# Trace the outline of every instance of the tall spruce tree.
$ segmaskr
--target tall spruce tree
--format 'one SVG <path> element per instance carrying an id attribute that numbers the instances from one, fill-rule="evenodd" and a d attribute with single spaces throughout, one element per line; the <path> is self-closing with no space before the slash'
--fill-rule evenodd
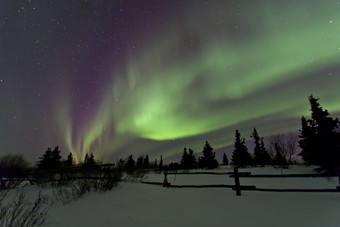
<path id="1" fill-rule="evenodd" d="M 193 153 L 195 152 L 190 148 L 189 147 L 188 158 L 188 168 L 191 169 L 197 168 L 198 163 L 197 162 L 196 158 Z"/>
<path id="2" fill-rule="evenodd" d="M 141 169 L 144 168 L 144 156 L 141 156 L 137 158 L 136 167 L 137 169 Z"/>
<path id="3" fill-rule="evenodd" d="M 144 167 L 147 169 L 150 167 L 149 158 L 148 154 L 147 156 L 146 154 L 144 161 Z"/>
<path id="4" fill-rule="evenodd" d="M 259 165 L 262 166 L 271 164 L 271 158 L 264 145 L 263 138 L 259 137 L 259 136 L 255 127 L 254 127 L 253 131 L 251 135 L 251 138 L 253 138 L 255 146 L 254 149 L 254 161 L 255 165 Z"/>
<path id="5" fill-rule="evenodd" d="M 67 160 L 65 161 L 65 165 L 68 166 L 73 166 L 74 162 L 73 154 L 71 153 L 67 156 Z"/>
<path id="6" fill-rule="evenodd" d="M 322 166 L 321 167 L 326 170 L 340 170 L 340 145 L 339 122 L 338 118 L 334 119 L 330 116 L 327 110 L 323 110 L 318 101 L 319 99 L 314 98 L 313 95 L 309 96 L 309 101 L 311 108 L 311 119 L 307 119 L 304 117 L 301 118 L 301 122 L 300 139 L 299 144 L 301 148 L 301 155 L 304 161 L 310 164 Z"/>
<path id="7" fill-rule="evenodd" d="M 234 150 L 232 156 L 232 161 L 234 166 L 241 167 L 247 166 L 252 164 L 252 158 L 250 154 L 249 154 L 246 146 L 245 145 L 245 138 L 242 138 L 241 140 L 241 136 L 238 130 L 236 130 L 235 135 Z"/>
<path id="8" fill-rule="evenodd" d="M 156 158 L 153 165 L 153 168 L 158 168 L 158 162 Z"/>
<path id="9" fill-rule="evenodd" d="M 134 160 L 132 155 L 130 155 L 127 159 L 127 161 L 125 163 L 125 169 L 129 172 L 130 172 L 134 171 L 135 167 L 135 160 Z"/>
<path id="10" fill-rule="evenodd" d="M 163 160 L 162 155 L 161 155 L 158 167 L 162 169 L 163 167 Z"/>
<path id="11" fill-rule="evenodd" d="M 84 160 L 83 166 L 86 167 L 92 167 L 96 165 L 94 158 L 94 154 L 92 153 L 89 155 L 86 153 Z"/>
<path id="12" fill-rule="evenodd" d="M 181 164 L 181 168 L 186 169 L 188 169 L 189 168 L 188 163 L 188 155 L 187 148 L 185 147 L 182 155 Z"/>
<path id="13" fill-rule="evenodd" d="M 216 159 L 215 158 L 215 152 L 214 154 L 213 149 L 209 144 L 207 140 L 206 142 L 202 152 L 204 156 L 199 159 L 199 164 L 200 168 L 205 168 L 212 169 L 218 167 L 219 165 Z"/>
<path id="14" fill-rule="evenodd" d="M 223 157 L 222 164 L 224 165 L 228 165 L 229 163 L 229 161 L 225 153 L 224 152 Z"/>

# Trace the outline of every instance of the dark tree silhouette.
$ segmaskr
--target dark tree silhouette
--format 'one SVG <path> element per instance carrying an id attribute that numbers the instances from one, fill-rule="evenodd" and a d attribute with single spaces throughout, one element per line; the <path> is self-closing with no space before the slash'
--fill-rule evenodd
<path id="1" fill-rule="evenodd" d="M 224 165 L 228 165 L 229 163 L 229 161 L 225 153 L 224 152 L 223 157 L 222 164 Z"/>
<path id="2" fill-rule="evenodd" d="M 215 152 L 214 154 L 213 149 L 209 144 L 207 140 L 206 142 L 202 152 L 203 153 L 203 157 L 200 157 L 199 162 L 199 167 L 201 168 L 205 168 L 212 169 L 218 167 L 219 165 L 216 159 L 215 158 Z"/>
<path id="3" fill-rule="evenodd" d="M 136 164 L 136 168 L 139 169 L 143 169 L 144 167 L 144 160 L 145 160 L 144 156 L 140 156 L 137 160 Z"/>
<path id="4" fill-rule="evenodd" d="M 191 169 L 197 168 L 198 164 L 196 158 L 193 153 L 195 152 L 190 148 L 189 147 L 188 160 L 188 168 Z"/>
<path id="5" fill-rule="evenodd" d="M 134 160 L 132 155 L 130 155 L 125 163 L 125 169 L 128 171 L 133 171 L 135 168 L 135 160 Z"/>
<path id="6" fill-rule="evenodd" d="M 158 162 L 156 158 L 153 165 L 153 168 L 158 168 Z"/>
<path id="7" fill-rule="evenodd" d="M 59 147 L 57 146 L 52 152 L 51 148 L 49 148 L 46 150 L 43 156 L 38 159 L 40 159 L 37 164 L 37 168 L 40 170 L 53 170 L 60 169 L 61 165 L 61 159 Z"/>
<path id="8" fill-rule="evenodd" d="M 158 167 L 161 168 L 163 168 L 163 159 L 161 154 L 160 161 Z"/>
<path id="9" fill-rule="evenodd" d="M 74 162 L 74 159 L 72 153 L 71 153 L 67 156 L 67 160 L 65 161 L 65 165 L 68 166 L 73 166 Z"/>
<path id="10" fill-rule="evenodd" d="M 177 170 L 181 169 L 181 165 L 179 163 L 175 163 L 171 162 L 169 165 L 169 170 Z"/>
<path id="11" fill-rule="evenodd" d="M 241 140 L 241 136 L 238 130 L 236 130 L 235 137 L 234 150 L 232 156 L 232 161 L 234 166 L 242 167 L 247 166 L 252 164 L 252 158 L 250 154 L 249 154 L 246 146 L 245 145 L 245 138 L 242 138 Z"/>
<path id="12" fill-rule="evenodd" d="M 119 170 L 123 170 L 125 167 L 125 162 L 121 157 L 117 163 L 117 166 Z"/>
<path id="13" fill-rule="evenodd" d="M 271 164 L 271 158 L 264 145 L 263 138 L 259 137 L 259 136 L 255 127 L 251 135 L 251 138 L 253 138 L 255 146 L 254 149 L 254 161 L 255 165 L 259 165 L 262 166 Z"/>
<path id="14" fill-rule="evenodd" d="M 84 159 L 84 164 L 88 162 L 89 157 L 87 153 L 86 152 Z"/>
<path id="15" fill-rule="evenodd" d="M 300 139 L 299 144 L 301 148 L 301 155 L 304 161 L 310 164 L 319 165 L 322 169 L 336 171 L 340 171 L 340 144 L 339 121 L 337 118 L 333 119 L 330 115 L 327 110 L 323 110 L 318 101 L 319 99 L 314 98 L 313 95 L 309 96 L 309 100 L 311 108 L 311 119 L 307 119 L 304 117 L 302 117 L 301 122 L 302 129 L 300 131 Z"/>
<path id="16" fill-rule="evenodd" d="M 182 155 L 181 164 L 181 168 L 186 169 L 190 168 L 188 166 L 188 155 L 187 148 L 185 147 Z"/>
<path id="17" fill-rule="evenodd" d="M 94 155 L 92 152 L 90 156 L 87 154 L 85 156 L 83 166 L 90 167 L 92 167 L 96 165 L 95 158 L 94 160 Z"/>
<path id="18" fill-rule="evenodd" d="M 0 179 L 3 177 L 7 178 L 20 177 L 20 178 L 25 176 L 25 174 L 27 171 L 29 164 L 24 158 L 22 155 L 16 154 L 10 154 L 0 157 Z M 0 188 L 1 190 L 1 186 L 0 184 Z"/>
<path id="19" fill-rule="evenodd" d="M 150 167 L 149 158 L 148 154 L 147 156 L 146 154 L 144 161 L 144 167 L 147 169 Z"/>

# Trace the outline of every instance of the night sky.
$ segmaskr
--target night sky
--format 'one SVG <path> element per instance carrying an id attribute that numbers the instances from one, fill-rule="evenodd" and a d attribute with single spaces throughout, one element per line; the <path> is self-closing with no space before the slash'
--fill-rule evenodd
<path id="1" fill-rule="evenodd" d="M 287 1 L 278 0 L 210 1 L 179 0 L 92 1 L 88 0 L 24 1 L 0 0 L 0 155 L 8 153 L 22 153 L 29 161 L 36 161 L 48 147 L 59 146 L 63 156 L 73 151 L 77 161 L 82 160 L 86 152 L 93 152 L 96 158 L 109 162 L 132 154 L 136 157 L 147 153 L 152 158 L 158 158 L 161 154 L 165 160 L 178 160 L 184 146 L 193 148 L 196 154 L 201 151 L 206 139 L 218 154 L 229 152 L 227 147 L 233 144 L 236 128 L 248 140 L 254 125 L 261 136 L 267 137 L 274 134 L 299 130 L 301 115 L 309 116 L 308 96 L 312 94 L 320 99 L 320 104 L 336 117 L 340 116 L 340 2 L 323 0 Z"/>

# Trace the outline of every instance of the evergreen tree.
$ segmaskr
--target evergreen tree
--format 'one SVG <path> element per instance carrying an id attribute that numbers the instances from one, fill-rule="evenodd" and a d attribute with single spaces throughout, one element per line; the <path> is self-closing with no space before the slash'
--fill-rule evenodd
<path id="1" fill-rule="evenodd" d="M 229 163 L 229 161 L 225 153 L 224 152 L 223 157 L 222 164 L 224 165 L 228 165 Z"/>
<path id="2" fill-rule="evenodd" d="M 263 138 L 260 138 L 257 132 L 256 128 L 254 128 L 252 134 L 251 133 L 251 138 L 253 138 L 255 146 L 254 149 L 254 159 L 255 165 L 259 165 L 263 166 L 266 165 L 271 164 L 271 158 L 264 145 Z"/>
<path id="3" fill-rule="evenodd" d="M 188 155 L 187 148 L 185 147 L 182 155 L 181 164 L 181 168 L 186 169 L 188 169 L 189 168 L 188 163 Z"/>
<path id="4" fill-rule="evenodd" d="M 43 156 L 38 159 L 40 159 L 37 164 L 37 168 L 43 170 L 52 170 L 59 169 L 61 166 L 61 159 L 59 147 L 57 146 L 52 152 L 51 148 L 49 148 L 46 150 Z"/>
<path id="5" fill-rule="evenodd" d="M 144 166 L 144 156 L 140 156 L 137 160 L 136 167 L 138 169 L 142 169 Z"/>
<path id="6" fill-rule="evenodd" d="M 74 159 L 72 153 L 71 153 L 67 156 L 67 160 L 65 161 L 65 165 L 68 166 L 73 166 L 74 162 Z"/>
<path id="7" fill-rule="evenodd" d="M 235 137 L 234 150 L 232 156 L 232 161 L 234 166 L 242 167 L 247 166 L 252 164 L 252 158 L 250 154 L 249 154 L 246 146 L 245 145 L 245 138 L 242 138 L 241 140 L 241 136 L 238 130 L 236 130 Z"/>
<path id="8" fill-rule="evenodd" d="M 153 168 L 158 168 L 158 162 L 156 158 L 154 162 Z"/>
<path id="9" fill-rule="evenodd" d="M 61 159 L 59 147 L 57 146 L 52 152 L 52 158 L 53 162 L 52 163 L 54 164 L 52 164 L 54 168 L 60 168 L 61 164 Z"/>
<path id="10" fill-rule="evenodd" d="M 96 164 L 95 163 L 94 155 L 92 152 L 89 159 L 89 164 L 92 165 Z"/>
<path id="11" fill-rule="evenodd" d="M 84 159 L 84 163 L 82 164 L 86 164 L 87 163 L 89 158 L 87 153 L 86 152 Z"/>
<path id="12" fill-rule="evenodd" d="M 147 169 L 150 167 L 149 158 L 147 154 L 144 160 L 144 167 Z"/>
<path id="13" fill-rule="evenodd" d="M 134 160 L 132 155 L 130 155 L 125 163 L 125 169 L 128 171 L 133 171 L 135 168 L 135 160 Z"/>
<path id="14" fill-rule="evenodd" d="M 198 163 L 197 162 L 196 158 L 193 153 L 195 152 L 193 150 L 189 148 L 189 151 L 187 159 L 188 161 L 188 168 L 191 169 L 197 168 Z"/>
<path id="15" fill-rule="evenodd" d="M 212 169 L 218 167 L 219 164 L 215 158 L 215 152 L 214 154 L 213 149 L 209 144 L 207 140 L 206 142 L 202 152 L 204 156 L 199 159 L 199 164 L 200 168 L 205 168 Z"/>
<path id="16" fill-rule="evenodd" d="M 91 167 L 96 165 L 94 158 L 94 154 L 92 152 L 90 156 L 86 153 L 84 160 L 83 166 L 87 167 Z"/>
<path id="17" fill-rule="evenodd" d="M 125 166 L 125 162 L 121 157 L 117 163 L 117 166 L 119 170 L 122 170 Z"/>
<path id="18" fill-rule="evenodd" d="M 163 168 L 163 161 L 162 156 L 161 154 L 160 161 L 158 167 L 161 168 Z"/>
<path id="19" fill-rule="evenodd" d="M 299 144 L 301 148 L 301 155 L 304 161 L 305 161 L 309 164 L 320 165 L 323 169 L 332 170 L 340 168 L 340 145 L 339 122 L 338 118 L 334 119 L 328 115 L 330 115 L 327 110 L 323 110 L 318 101 L 319 99 L 314 98 L 312 95 L 309 98 L 311 115 L 311 119 L 307 119 L 304 117 L 301 118 L 301 124 L 302 128 L 300 131 L 300 139 Z"/>

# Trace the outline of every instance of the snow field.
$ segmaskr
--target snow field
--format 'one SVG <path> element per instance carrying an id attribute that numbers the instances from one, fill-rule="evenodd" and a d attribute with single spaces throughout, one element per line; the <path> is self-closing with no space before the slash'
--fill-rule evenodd
<path id="1" fill-rule="evenodd" d="M 340 226 L 340 193 L 263 192 L 253 191 L 242 191 L 242 196 L 236 196 L 234 191 L 229 188 L 164 188 L 160 186 L 137 183 L 122 183 L 110 192 L 100 193 L 89 193 L 83 198 L 72 202 L 66 205 L 56 202 L 50 209 L 49 216 L 43 226 L 49 227 L 64 226 L 89 226 L 122 226 L 126 227 L 139 226 L 226 226 L 273 226 L 290 226 L 311 227 L 315 226 L 332 227 Z M 265 179 L 258 178 L 254 179 L 240 178 L 241 185 L 254 185 L 258 187 L 283 188 L 336 188 L 338 179 L 312 178 L 303 179 L 299 178 Z M 235 180 L 227 175 L 177 175 L 174 183 L 174 175 L 168 175 L 168 180 L 173 184 L 233 184 Z M 239 172 L 250 171 L 255 174 L 266 173 L 274 174 L 281 173 L 280 169 L 266 168 L 243 169 Z M 311 167 L 292 167 L 282 173 L 313 173 Z M 148 173 L 146 181 L 154 181 L 163 182 L 163 174 Z M 33 196 L 40 189 L 30 185 L 26 190 Z M 227 168 L 221 168 L 217 171 L 232 171 Z M 44 189 L 44 193 L 49 193 L 48 189 Z"/>

